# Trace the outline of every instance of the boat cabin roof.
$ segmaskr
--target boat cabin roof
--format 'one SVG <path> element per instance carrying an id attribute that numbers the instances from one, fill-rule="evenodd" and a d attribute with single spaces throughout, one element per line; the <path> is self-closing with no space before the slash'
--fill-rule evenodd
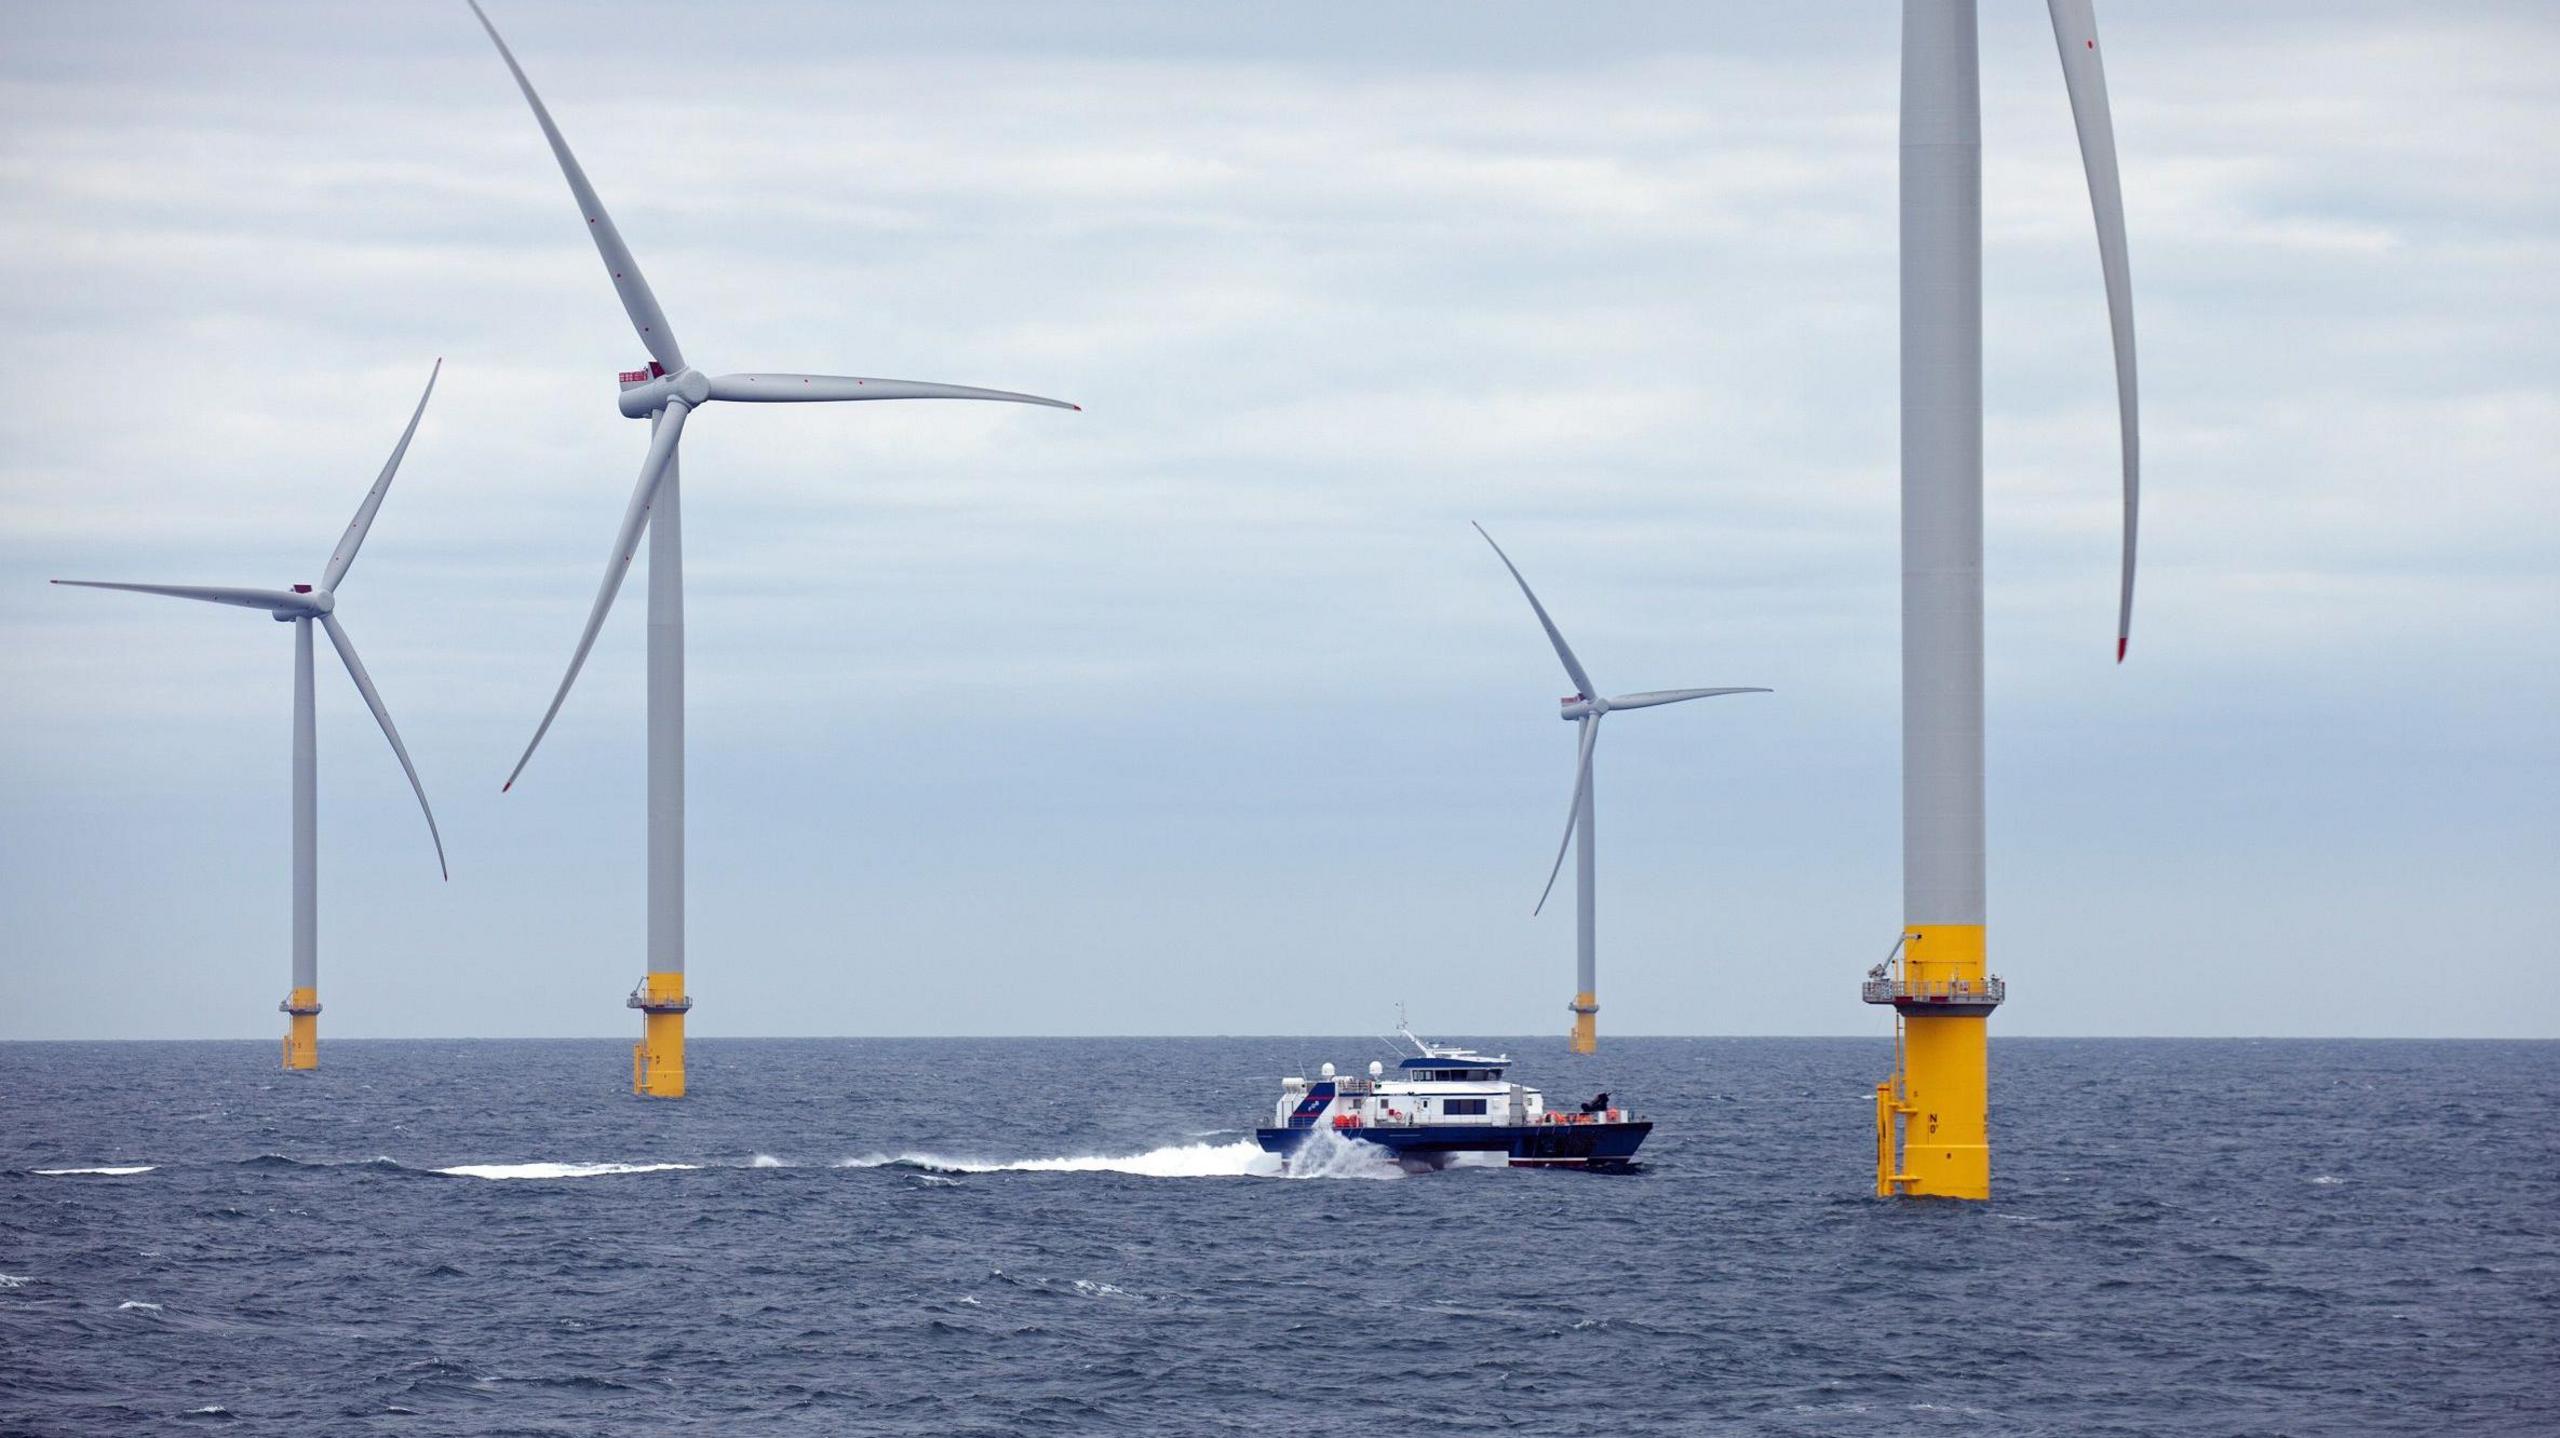
<path id="1" fill-rule="evenodd" d="M 1399 1071 L 1409 1074 L 1449 1071 L 1482 1071 L 1497 1075 L 1507 1066 L 1507 1056 L 1489 1056 L 1454 1050 L 1442 1050 L 1432 1054 L 1402 1058 L 1398 1065 Z"/>
<path id="2" fill-rule="evenodd" d="M 1397 1067 L 1400 1077 L 1421 1080 L 1442 1079 L 1487 1080 L 1500 1078 L 1508 1063 L 1507 1055 L 1485 1055 L 1461 1047 L 1436 1045 L 1421 1039 L 1409 1027 L 1400 1023 L 1398 1032 L 1419 1052 L 1399 1060 Z"/>

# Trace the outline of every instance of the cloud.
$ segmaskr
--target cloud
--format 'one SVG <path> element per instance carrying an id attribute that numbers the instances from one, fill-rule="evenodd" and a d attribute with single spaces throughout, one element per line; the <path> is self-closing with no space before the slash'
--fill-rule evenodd
<path id="1" fill-rule="evenodd" d="M 1839 1001 L 1895 908 L 1895 36 L 1862 12 L 1656 12 L 1602 32 L 1525 8 L 1365 11 L 1359 46 L 1313 16 L 1133 6 L 1067 21 L 1042 7 L 772 8 L 708 32 L 521 2 L 499 15 L 702 365 L 900 375 L 1064 394 L 1084 415 L 948 404 L 710 410 L 688 432 L 685 481 L 698 946 L 767 949 L 756 1001 L 700 1013 L 712 1030 L 1339 1027 L 1331 1003 L 1239 1004 L 1292 956 L 1377 943 L 1487 970 L 1440 1022 L 1497 1031 L 1549 1025 L 1567 940 L 1511 912 L 1562 803 L 1552 660 L 1466 520 L 1500 534 L 1598 670 L 1627 684 L 1771 683 L 1779 697 L 1613 737 L 1608 981 L 1668 1029 L 1833 1030 L 1867 1017 Z M 635 581 L 523 791 L 493 794 L 566 659 L 643 447 L 610 387 L 638 353 L 534 127 L 467 15 L 177 5 L 140 18 L 43 11 L 0 59 L 0 328 L 16 361 L 0 433 L 0 771 L 10 795 L 0 884 L 30 943 L 81 959 L 14 1011 L 12 1033 L 100 1032 L 100 985 L 144 989 L 132 1031 L 261 1033 L 281 914 L 275 855 L 205 857 L 236 826 L 280 840 L 282 648 L 252 617 L 45 588 L 54 575 L 280 584 L 316 571 L 439 354 L 447 371 L 344 611 L 450 820 L 456 885 L 422 892 L 399 778 L 345 694 L 323 711 L 332 968 L 383 1031 L 458 1030 L 493 1020 L 398 988 L 406 971 L 547 975 L 532 1031 L 619 1031 L 632 951 L 641 586 Z M 2243 974 L 2236 1025 L 2297 1026 L 2260 929 L 2211 932 L 2258 893 L 2348 974 L 2392 974 L 2432 907 L 2344 877 L 2398 872 L 2477 900 L 2450 1029 L 2560 1031 L 2497 937 L 2548 930 L 2554 831 L 2560 345 L 2540 319 L 2560 306 L 2560 104 L 2546 83 L 2560 28 L 2533 7 L 2161 6 L 2108 12 L 2145 377 L 2146 533 L 2134 665 L 2114 669 L 2114 393 L 2084 187 L 2042 17 L 1985 14 L 1987 515 L 1998 900 L 2052 1031 L 2174 1022 L 2121 1010 L 2105 976 L 2161 957 Z M 888 1011 L 789 1003 L 850 922 L 889 948 L 942 954 L 952 992 Z M 995 994 L 1028 963 L 1073 963 L 1082 997 L 1014 1009 Z M 1157 1014 L 1120 1008 L 1173 953 L 1220 956 Z M 143 957 L 163 904 L 215 955 L 193 968 Z M 1710 982 L 1754 956 L 1779 968 L 1737 1009 Z M 1697 960 L 1686 940 L 1709 913 L 1742 947 Z M 2423 833 L 2372 816 L 2374 795 L 2429 812 Z M 2390 1029 L 2382 997 L 2319 1022 Z"/>

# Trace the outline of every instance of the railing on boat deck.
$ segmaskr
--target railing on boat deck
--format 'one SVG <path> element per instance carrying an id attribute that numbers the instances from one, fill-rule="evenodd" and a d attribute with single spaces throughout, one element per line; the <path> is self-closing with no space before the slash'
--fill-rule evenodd
<path id="1" fill-rule="evenodd" d="M 1306 1127 L 1328 1127 L 1345 1131 L 1387 1128 L 1502 1126 L 1566 1127 L 1605 1123 L 1627 1123 L 1640 1121 L 1640 1116 L 1627 1109 L 1612 1108 L 1602 1113 L 1586 1114 L 1574 1111 L 1545 1111 L 1534 1117 L 1524 1115 L 1514 1118 L 1469 1115 L 1457 1117 L 1426 1118 L 1410 1114 L 1373 1118 L 1350 1114 L 1336 1114 L 1321 1123 L 1310 1122 Z"/>

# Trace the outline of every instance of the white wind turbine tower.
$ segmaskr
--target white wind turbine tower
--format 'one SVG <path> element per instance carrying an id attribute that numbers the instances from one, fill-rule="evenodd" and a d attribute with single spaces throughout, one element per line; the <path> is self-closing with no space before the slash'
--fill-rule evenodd
<path id="1" fill-rule="evenodd" d="M 652 358 L 644 369 L 621 373 L 620 409 L 624 416 L 652 421 L 652 437 L 608 557 L 607 569 L 566 673 L 538 728 L 504 787 L 511 788 L 560 710 L 598 635 L 645 528 L 650 538 L 647 687 L 648 819 L 647 975 L 627 1002 L 644 1014 L 644 1035 L 634 1051 L 634 1091 L 649 1096 L 681 1097 L 685 1090 L 683 1058 L 684 1016 L 692 1002 L 684 993 L 683 766 L 683 634 L 678 446 L 689 412 L 709 402 L 816 402 L 924 399 L 1008 401 L 1077 410 L 1067 402 L 1005 391 L 926 382 L 790 373 L 742 373 L 708 376 L 688 364 L 646 280 L 545 106 L 476 0 L 470 6 L 501 54 L 548 142 L 641 343 Z"/>
<path id="2" fill-rule="evenodd" d="M 315 622 L 325 631 L 354 684 L 383 731 L 426 816 L 441 872 L 446 870 L 440 836 L 414 766 L 384 704 L 336 614 L 335 591 L 353 564 L 415 432 L 441 367 L 439 360 L 405 430 L 334 550 L 317 585 L 299 584 L 283 589 L 56 580 L 54 584 L 145 593 L 266 611 L 274 620 L 293 624 L 295 649 L 292 770 L 292 988 L 278 1008 L 289 1016 L 282 1061 L 286 1069 L 305 1070 L 316 1067 L 317 937 L 316 735 L 312 628 Z"/>
<path id="3" fill-rule="evenodd" d="M 1900 137 L 1901 499 L 1904 926 L 1890 957 L 1870 973 L 1861 998 L 1896 1012 L 1895 1072 L 1876 1089 L 1877 1194 L 1978 1199 L 1990 1197 L 1987 1019 L 2005 999 L 2005 981 L 1990 972 L 1987 936 L 1983 539 L 1982 162 L 1978 28 L 1976 0 L 1904 0 Z M 2129 642 L 2137 548 L 2140 466 L 2138 384 L 2126 227 L 2110 104 L 2091 0 L 2047 0 L 2095 219 L 2116 377 L 2122 504 L 2116 661 L 2123 662 Z"/>
<path id="4" fill-rule="evenodd" d="M 1561 701 L 1561 719 L 1578 724 L 1576 775 L 1564 836 L 1534 913 L 1540 911 L 1551 894 L 1568 848 L 1577 855 L 1577 995 L 1569 1007 L 1575 1016 L 1570 1048 L 1585 1055 L 1596 1051 L 1596 960 L 1594 755 L 1601 720 L 1609 713 L 1732 694 L 1774 691 L 1756 687 L 1700 688 L 1633 693 L 1604 699 L 1519 570 L 1479 524 L 1475 526 L 1510 572 L 1524 594 L 1577 692 Z"/>

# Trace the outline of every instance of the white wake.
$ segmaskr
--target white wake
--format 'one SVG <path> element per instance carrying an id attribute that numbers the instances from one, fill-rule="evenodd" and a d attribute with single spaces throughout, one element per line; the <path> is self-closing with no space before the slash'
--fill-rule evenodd
<path id="1" fill-rule="evenodd" d="M 1405 1176 L 1391 1155 L 1377 1145 L 1342 1139 L 1328 1130 L 1319 1133 L 1288 1158 L 1265 1152 L 1255 1140 L 1171 1145 L 1131 1155 L 1085 1155 L 1009 1160 L 966 1159 L 916 1151 L 840 1159 L 835 1168 L 905 1167 L 943 1174 L 1038 1173 L 1113 1173 L 1152 1178 L 1220 1178 L 1224 1177 L 1393 1179 Z"/>
<path id="2" fill-rule="evenodd" d="M 42 1176 L 131 1176 L 155 1171 L 158 1165 L 136 1165 L 132 1166 L 56 1168 L 31 1170 L 35 1174 Z"/>
<path id="3" fill-rule="evenodd" d="M 438 1174 L 493 1180 L 555 1180 L 670 1171 L 698 1170 L 701 1165 L 680 1163 L 620 1163 L 608 1162 L 586 1163 L 529 1162 L 525 1163 L 459 1165 L 432 1170 Z"/>

